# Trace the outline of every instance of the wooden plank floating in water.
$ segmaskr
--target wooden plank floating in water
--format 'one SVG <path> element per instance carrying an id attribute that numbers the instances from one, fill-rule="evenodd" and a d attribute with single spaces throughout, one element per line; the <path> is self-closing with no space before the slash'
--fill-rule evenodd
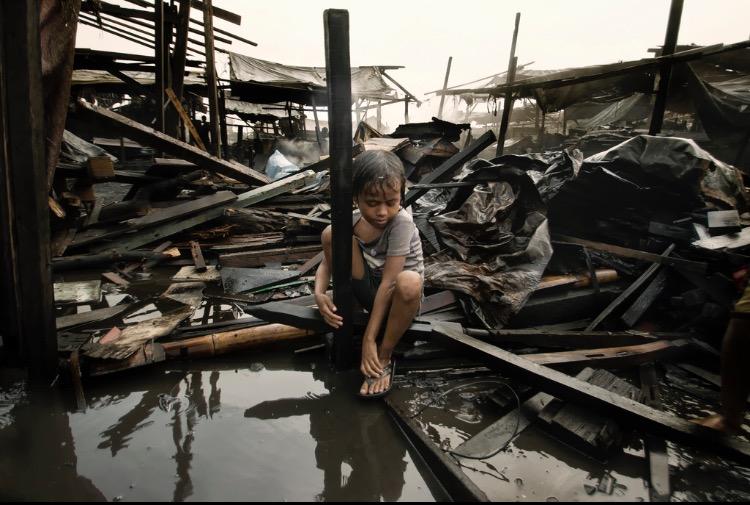
<path id="1" fill-rule="evenodd" d="M 644 437 L 644 444 L 649 464 L 650 497 L 652 502 L 668 502 L 671 494 L 670 483 L 668 449 L 666 440 L 647 434 Z M 660 408 L 658 379 L 656 375 L 656 371 L 653 363 L 648 363 L 641 366 L 640 371 L 641 389 L 646 404 L 656 409 Z"/>
<path id="2" fill-rule="evenodd" d="M 530 383 L 559 398 L 589 406 L 616 417 L 626 423 L 671 440 L 704 447 L 727 457 L 735 459 L 746 464 L 750 463 L 750 443 L 718 432 L 714 430 L 668 414 L 611 393 L 601 388 L 581 381 L 545 366 L 535 363 L 464 334 L 460 325 L 449 323 L 434 324 L 436 337 L 448 343 L 452 343 L 479 353 L 508 372 L 518 375 Z"/>

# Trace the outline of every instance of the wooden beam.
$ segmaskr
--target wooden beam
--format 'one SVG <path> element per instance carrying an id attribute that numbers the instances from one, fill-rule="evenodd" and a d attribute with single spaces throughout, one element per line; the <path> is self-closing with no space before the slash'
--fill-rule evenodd
<path id="1" fill-rule="evenodd" d="M 44 131 L 45 110 L 43 105 L 42 66 L 40 35 L 40 6 L 37 0 L 19 0 L 0 3 L 0 141 L 4 147 L 0 151 L 0 179 L 3 223 L 2 258 L 11 262 L 0 281 L 4 286 L 3 292 L 10 294 L 11 300 L 2 300 L 15 304 L 5 314 L 12 319 L 0 318 L 0 330 L 6 340 L 14 340 L 20 355 L 29 367 L 29 379 L 36 385 L 49 385 L 57 374 L 58 366 L 52 283 L 50 267 L 50 229 Z"/>
<path id="2" fill-rule="evenodd" d="M 207 8 L 210 8 L 212 12 L 212 18 L 213 16 L 237 25 L 241 25 L 241 16 L 234 13 L 211 5 L 211 0 L 208 1 L 204 0 L 190 0 L 193 7 L 199 10 L 203 10 Z"/>
<path id="3" fill-rule="evenodd" d="M 645 283 L 650 281 L 662 265 L 659 263 L 654 263 L 625 290 L 600 313 L 589 325 L 585 330 L 592 331 L 602 322 L 618 307 Z M 669 256 L 675 248 L 675 244 L 671 244 L 660 256 L 665 258 Z"/>
<path id="4" fill-rule="evenodd" d="M 183 108 L 175 93 L 170 88 L 166 88 L 166 93 L 175 110 L 198 147 L 207 152 L 208 151 L 195 127 L 187 114 Z"/>
<path id="5" fill-rule="evenodd" d="M 619 256 L 626 257 L 643 261 L 647 261 L 664 264 L 683 269 L 687 271 L 702 274 L 706 273 L 707 265 L 705 262 L 701 262 L 681 259 L 637 250 L 614 245 L 561 235 L 557 235 L 554 239 L 564 242 L 582 245 L 592 249 L 610 253 Z"/>
<path id="6" fill-rule="evenodd" d="M 662 292 L 666 286 L 667 274 L 666 270 L 662 269 L 641 294 L 625 312 L 619 319 L 629 328 L 634 326 Z"/>
<path id="7" fill-rule="evenodd" d="M 503 112 L 500 126 L 498 134 L 498 141 L 496 151 L 496 156 L 503 155 L 504 144 L 508 126 L 513 108 L 513 91 L 507 90 L 503 102 Z M 518 58 L 515 55 L 516 46 L 521 14 L 517 12 L 515 18 L 514 28 L 506 78 L 506 85 L 511 85 L 515 79 Z"/>
<path id="8" fill-rule="evenodd" d="M 201 249 L 199 242 L 195 241 L 190 241 L 191 252 L 196 271 L 199 272 L 206 272 L 207 268 Z"/>
<path id="9" fill-rule="evenodd" d="M 490 129 L 474 141 L 471 145 L 455 154 L 449 158 L 427 175 L 420 182 L 423 184 L 431 184 L 439 182 L 444 182 L 448 179 L 468 161 L 478 155 L 481 151 L 494 142 L 496 138 L 493 132 Z M 403 206 L 408 207 L 429 190 L 424 189 L 414 189 L 409 191 L 406 195 Z"/>
<path id="10" fill-rule="evenodd" d="M 600 368 L 624 368 L 676 356 L 688 351 L 692 342 L 686 339 L 671 340 L 664 340 L 643 344 L 617 347 L 603 348 L 547 353 L 528 354 L 523 356 L 527 360 L 554 368 L 569 370 L 589 366 Z"/>
<path id="11" fill-rule="evenodd" d="M 333 350 L 332 354 L 335 366 L 340 370 L 349 368 L 355 359 L 352 336 L 353 293 L 351 283 L 352 261 L 352 165 L 351 76 L 349 45 L 349 16 L 347 10 L 327 9 L 324 13 L 326 72 L 328 97 L 329 127 L 331 167 L 330 171 L 331 193 L 332 248 L 331 266 L 333 285 L 333 300 L 343 321 L 343 325 L 334 332 Z"/>
<path id="12" fill-rule="evenodd" d="M 118 251 L 125 251 L 135 249 L 142 246 L 165 238 L 222 216 L 227 209 L 246 207 L 274 197 L 281 194 L 303 187 L 311 182 L 314 177 L 314 172 L 308 170 L 273 182 L 269 184 L 238 195 L 236 200 L 228 204 L 206 210 L 186 219 L 173 220 L 164 224 L 121 237 L 112 243 L 103 244 L 95 248 L 93 252 Z"/>
<path id="13" fill-rule="evenodd" d="M 684 333 L 662 333 L 593 331 L 547 330 L 525 329 L 508 329 L 490 330 L 465 328 L 466 334 L 484 341 L 498 345 L 510 343 L 522 344 L 535 347 L 563 348 L 570 349 L 594 349 L 609 346 L 625 346 L 652 343 L 659 340 L 674 340 L 688 338 L 693 335 Z"/>
<path id="14" fill-rule="evenodd" d="M 219 121 L 218 100 L 217 79 L 215 63 L 213 31 L 213 11 L 212 0 L 204 0 L 201 5 L 205 27 L 204 32 L 206 62 L 205 71 L 205 77 L 208 88 L 209 110 L 209 116 L 211 136 L 211 141 L 213 153 L 217 158 L 222 158 L 221 151 L 221 142 Z M 196 5 L 195 0 L 192 0 L 194 5 Z"/>
<path id="15" fill-rule="evenodd" d="M 174 110 L 169 109 L 167 115 L 167 132 L 174 137 L 179 138 L 179 125 L 176 113 L 181 119 L 192 136 L 195 130 L 190 119 L 182 108 L 180 100 L 183 96 L 184 81 L 188 44 L 188 36 L 190 16 L 190 0 L 179 0 L 179 21 L 177 27 L 173 56 L 170 60 L 172 83 L 165 91 L 175 107 Z M 196 140 L 196 144 L 206 150 L 204 146 Z M 178 108 L 176 104 L 180 104 Z"/>
<path id="16" fill-rule="evenodd" d="M 661 65 L 660 72 L 659 84 L 649 130 L 649 135 L 655 135 L 661 131 L 668 93 L 672 66 L 670 62 L 666 62 Z M 668 56 L 673 54 L 677 43 L 684 0 L 672 0 L 669 15 L 667 30 L 664 45 L 662 49 L 662 56 Z"/>
<path id="17" fill-rule="evenodd" d="M 447 90 L 450 73 L 452 61 L 452 56 L 449 56 L 446 71 L 443 88 L 443 91 Z M 443 116 L 442 116 L 445 98 L 443 93 L 440 100 L 439 109 L 437 117 L 442 120 Z"/>
<path id="18" fill-rule="evenodd" d="M 169 46 L 165 44 L 164 0 L 154 0 L 154 28 L 155 82 L 155 91 L 156 99 L 155 110 L 156 118 L 155 131 L 165 132 L 165 87 L 167 87 L 167 67 L 169 50 Z"/>
<path id="19" fill-rule="evenodd" d="M 476 352 L 508 373 L 518 376 L 533 385 L 554 396 L 567 401 L 576 402 L 622 420 L 626 424 L 674 441 L 703 447 L 744 464 L 750 463 L 750 443 L 740 439 L 654 409 L 629 399 L 611 393 L 601 388 L 576 379 L 563 373 L 533 362 L 466 335 L 459 324 L 451 323 L 437 323 L 433 325 L 436 338 Z"/>
<path id="20" fill-rule="evenodd" d="M 644 443 L 649 464 L 649 494 L 652 502 L 668 502 L 671 492 L 670 488 L 669 467 L 668 448 L 666 440 L 646 434 L 644 438 Z M 659 392 L 658 377 L 653 363 L 646 363 L 640 367 L 640 374 L 641 390 L 646 404 L 655 409 L 661 410 L 661 403 L 658 396 Z"/>
<path id="21" fill-rule="evenodd" d="M 83 116 L 92 120 L 100 121 L 102 125 L 110 127 L 121 132 L 123 136 L 194 163 L 203 168 L 252 185 L 265 184 L 271 182 L 267 176 L 238 163 L 219 159 L 204 152 L 198 148 L 164 134 L 107 109 L 90 104 L 80 99 L 78 104 Z"/>

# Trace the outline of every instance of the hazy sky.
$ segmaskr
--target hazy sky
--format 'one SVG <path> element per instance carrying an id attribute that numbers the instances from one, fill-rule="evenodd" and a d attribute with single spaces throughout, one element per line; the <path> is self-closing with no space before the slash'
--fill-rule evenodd
<path id="1" fill-rule="evenodd" d="M 474 0 L 470 2 L 439 2 L 423 0 L 381 0 L 374 2 L 335 0 L 276 0 L 263 2 L 246 0 L 214 0 L 214 5 L 233 11 L 243 17 L 240 27 L 217 19 L 214 25 L 230 30 L 258 43 L 257 47 L 235 42 L 227 48 L 250 56 L 295 65 L 324 66 L 323 11 L 327 8 L 346 8 L 350 15 L 350 45 L 352 65 L 401 65 L 406 68 L 389 73 L 420 99 L 424 93 L 442 87 L 448 56 L 453 57 L 449 86 L 506 70 L 515 14 L 520 11 L 521 19 L 516 52 L 520 64 L 534 62 L 531 68 L 550 69 L 606 63 L 648 57 L 647 48 L 663 44 L 670 0 Z M 685 0 L 678 43 L 703 45 L 736 42 L 747 39 L 750 34 L 750 0 Z M 77 46 L 141 53 L 149 49 L 80 25 Z M 387 121 L 397 123 L 403 116 L 403 106 L 392 105 L 385 108 Z M 437 105 L 431 104 L 419 110 L 411 108 L 413 118 L 428 118 Z M 119 0 L 123 6 L 134 7 Z"/>

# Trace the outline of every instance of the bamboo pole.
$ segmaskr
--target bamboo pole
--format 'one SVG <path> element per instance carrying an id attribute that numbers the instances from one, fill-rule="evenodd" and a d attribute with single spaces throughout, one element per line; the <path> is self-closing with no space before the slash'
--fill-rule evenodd
<path id="1" fill-rule="evenodd" d="M 217 355 L 246 349 L 264 344 L 303 338 L 314 335 L 314 331 L 301 329 L 281 324 L 269 324 L 232 331 L 222 332 L 161 344 L 167 358 L 188 357 L 201 357 Z"/>

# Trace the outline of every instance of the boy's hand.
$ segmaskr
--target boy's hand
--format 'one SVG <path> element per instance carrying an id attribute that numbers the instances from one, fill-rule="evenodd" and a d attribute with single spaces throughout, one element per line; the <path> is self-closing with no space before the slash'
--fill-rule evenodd
<path id="1" fill-rule="evenodd" d="M 332 327 L 337 329 L 343 325 L 343 318 L 335 313 L 337 309 L 333 303 L 332 299 L 325 293 L 320 294 L 316 293 L 315 298 L 318 309 L 327 324 Z"/>
<path id="2" fill-rule="evenodd" d="M 368 377 L 379 377 L 382 373 L 382 369 L 378 355 L 377 345 L 374 340 L 363 338 L 362 345 L 362 351 L 361 372 Z"/>

